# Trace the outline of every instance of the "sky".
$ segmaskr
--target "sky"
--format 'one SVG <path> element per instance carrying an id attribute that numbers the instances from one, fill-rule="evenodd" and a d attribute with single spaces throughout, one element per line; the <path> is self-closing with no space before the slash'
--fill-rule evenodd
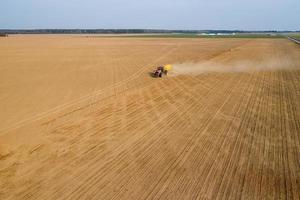
<path id="1" fill-rule="evenodd" d="M 130 29 L 134 28 L 147 29 L 168 29 L 199 30 L 216 29 L 239 30 L 300 30 L 300 0 L 1 0 L 0 11 L 0 29 L 33 29 L 56 28 L 63 28 L 102 29 L 119 28 Z"/>

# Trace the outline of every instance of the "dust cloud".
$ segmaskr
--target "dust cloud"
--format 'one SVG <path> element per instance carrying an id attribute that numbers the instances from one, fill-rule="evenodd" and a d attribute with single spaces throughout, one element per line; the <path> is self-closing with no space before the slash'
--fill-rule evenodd
<path id="1" fill-rule="evenodd" d="M 274 60 L 264 60 L 259 62 L 247 61 L 243 60 L 245 61 L 238 61 L 224 64 L 224 63 L 217 62 L 213 61 L 209 61 L 200 63 L 185 63 L 173 64 L 173 70 L 172 75 L 177 76 L 175 75 L 188 74 L 193 74 L 198 75 L 196 74 L 211 73 L 243 73 L 259 71 L 267 71 L 288 70 L 292 70 L 296 68 L 295 63 L 278 61 Z"/>

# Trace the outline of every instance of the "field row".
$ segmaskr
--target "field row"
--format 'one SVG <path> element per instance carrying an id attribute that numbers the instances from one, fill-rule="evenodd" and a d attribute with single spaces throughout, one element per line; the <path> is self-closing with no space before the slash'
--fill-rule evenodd
<path id="1" fill-rule="evenodd" d="M 191 74 L 178 75 L 161 79 L 152 79 L 147 73 L 151 66 L 140 69 L 126 79 L 114 84 L 110 87 L 96 91 L 85 97 L 61 107 L 56 111 L 47 113 L 41 118 L 29 121 L 16 128 L 11 129 L 0 139 L 13 146 L 0 160 L 0 199 L 7 199 L 224 199 L 300 199 L 299 173 L 300 131 L 300 90 L 299 51 L 298 46 L 286 40 L 251 40 L 224 47 L 201 56 L 201 52 L 192 51 L 195 55 L 190 56 L 222 63 L 226 67 L 230 67 L 232 63 L 247 58 L 257 65 L 266 66 L 268 70 L 246 72 Z M 158 56 L 154 63 L 167 62 L 181 53 L 183 44 L 176 43 L 163 50 L 164 54 Z M 275 60 L 282 68 L 269 69 L 267 60 Z"/>

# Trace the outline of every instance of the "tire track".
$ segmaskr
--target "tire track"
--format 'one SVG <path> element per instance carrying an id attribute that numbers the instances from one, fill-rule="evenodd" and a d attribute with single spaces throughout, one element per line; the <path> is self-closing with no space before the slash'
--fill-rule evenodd
<path id="1" fill-rule="evenodd" d="M 144 67 L 142 67 L 132 75 L 126 79 L 118 82 L 115 84 L 87 95 L 79 99 L 63 104 L 43 113 L 40 114 L 31 118 L 26 119 L 10 127 L 1 130 L 0 132 L 4 133 L 20 127 L 25 125 L 25 124 L 40 120 L 46 117 L 47 116 L 51 115 L 69 107 L 71 107 L 76 106 L 76 105 L 88 100 L 93 97 L 96 96 L 103 94 L 103 93 L 111 90 L 117 87 L 120 87 L 135 79 L 135 78 L 139 78 L 141 74 L 145 73 L 146 69 L 147 69 L 152 65 L 160 61 L 171 54 L 173 52 L 178 49 L 180 45 L 178 44 L 173 48 L 163 55 L 150 64 Z"/>

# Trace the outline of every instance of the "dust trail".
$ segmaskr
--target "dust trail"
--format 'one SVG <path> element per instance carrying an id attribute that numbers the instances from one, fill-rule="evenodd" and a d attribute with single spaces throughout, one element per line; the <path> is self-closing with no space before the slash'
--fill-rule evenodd
<path id="1" fill-rule="evenodd" d="M 294 63 L 282 61 L 274 60 L 263 60 L 259 62 L 257 62 L 249 60 L 246 60 L 242 61 L 237 61 L 225 64 L 220 62 L 210 61 L 199 63 L 185 63 L 173 64 L 173 70 L 172 75 L 177 76 L 175 75 L 186 74 L 192 74 L 213 73 L 215 72 L 220 73 L 237 73 L 246 72 L 263 71 L 267 71 L 288 70 L 299 69 L 299 65 L 297 65 Z"/>

